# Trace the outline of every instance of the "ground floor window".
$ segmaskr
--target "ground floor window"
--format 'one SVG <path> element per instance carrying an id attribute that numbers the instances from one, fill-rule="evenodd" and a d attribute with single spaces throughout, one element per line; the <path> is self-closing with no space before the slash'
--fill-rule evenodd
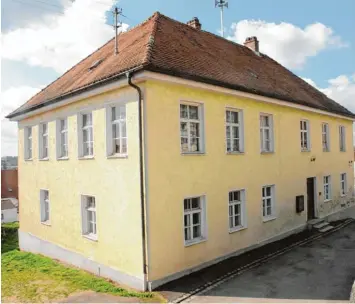
<path id="1" fill-rule="evenodd" d="M 205 206 L 204 197 L 203 196 L 199 197 L 195 197 L 184 199 L 184 236 L 185 244 L 190 244 L 201 241 L 205 238 Z"/>
<path id="2" fill-rule="evenodd" d="M 236 190 L 238 191 L 233 191 L 229 192 L 229 230 L 232 231 L 239 230 L 239 229 L 244 227 L 245 225 L 245 190 Z"/>
<path id="3" fill-rule="evenodd" d="M 270 186 L 266 186 L 262 187 L 262 202 L 263 214 L 263 218 L 266 219 L 271 218 L 275 216 L 275 186 L 273 185 L 268 185 Z"/>
<path id="4" fill-rule="evenodd" d="M 91 238 L 97 238 L 97 234 L 96 213 L 96 202 L 95 198 L 96 197 L 83 195 L 82 198 L 82 231 L 83 235 L 85 235 Z"/>

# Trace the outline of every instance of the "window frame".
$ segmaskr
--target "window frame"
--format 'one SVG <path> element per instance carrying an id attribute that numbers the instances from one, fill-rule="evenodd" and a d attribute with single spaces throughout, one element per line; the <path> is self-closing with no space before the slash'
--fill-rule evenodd
<path id="1" fill-rule="evenodd" d="M 300 119 L 300 122 L 302 125 L 300 125 L 300 137 L 301 135 L 300 142 L 301 152 L 310 152 L 311 150 L 310 132 L 310 125 L 309 120 L 305 119 Z M 307 133 L 307 139 L 306 144 L 307 142 L 307 148 L 304 148 L 303 145 L 304 139 L 302 135 L 303 134 Z M 306 124 L 306 130 L 302 129 L 303 125 L 304 121 Z"/>
<path id="2" fill-rule="evenodd" d="M 49 190 L 47 189 L 40 189 L 40 221 L 42 224 L 49 225 L 51 224 L 50 217 L 50 213 L 51 209 L 50 204 L 50 197 Z M 47 193 L 47 200 L 46 198 L 45 193 Z"/>
<path id="3" fill-rule="evenodd" d="M 49 160 L 49 123 L 47 122 L 43 122 L 38 125 L 38 146 L 39 144 L 38 153 L 38 159 L 41 161 L 45 160 Z M 45 133 L 43 129 L 45 125 L 46 127 L 46 131 Z M 46 156 L 44 152 L 46 150 L 47 150 L 47 154 Z M 46 148 L 45 146 L 45 140 L 47 144 Z"/>
<path id="4" fill-rule="evenodd" d="M 126 158 L 128 155 L 128 141 L 127 118 L 127 103 L 113 103 L 106 106 L 106 156 L 109 158 Z M 117 152 L 119 153 L 114 152 L 113 137 L 113 124 L 119 124 L 120 136 L 122 133 L 122 125 L 125 124 L 126 136 L 124 137 L 122 136 L 118 137 L 120 141 L 120 147 L 122 147 L 122 139 L 126 141 L 126 152 Z M 113 108 L 120 108 L 123 107 L 125 111 L 125 116 L 123 121 L 119 118 L 116 122 L 112 121 L 112 116 Z"/>
<path id="5" fill-rule="evenodd" d="M 273 114 L 267 113 L 259 113 L 259 126 L 260 146 L 260 153 L 263 154 L 273 153 L 275 152 L 274 141 L 274 129 Z M 265 130 L 269 130 L 269 137 L 270 135 L 269 142 L 269 150 L 266 150 L 265 147 L 266 140 L 264 140 L 264 138 Z M 268 127 L 262 125 L 262 118 L 264 118 L 267 117 L 269 121 L 269 126 L 266 126 Z"/>
<path id="6" fill-rule="evenodd" d="M 267 222 L 273 220 L 277 218 L 276 209 L 276 188 L 274 184 L 270 184 L 272 185 L 266 185 L 262 186 L 262 201 L 261 199 L 262 214 L 263 222 Z M 264 206 L 264 200 L 266 200 L 270 198 L 271 200 L 271 205 L 270 203 L 271 210 L 271 214 L 269 215 L 264 215 L 264 209 L 266 208 L 267 211 L 267 205 Z M 270 187 L 271 195 L 269 196 L 264 196 L 263 191 L 265 188 L 265 194 L 266 192 L 266 188 L 267 188 Z"/>
<path id="7" fill-rule="evenodd" d="M 229 233 L 231 233 L 239 231 L 247 228 L 246 204 L 246 193 L 245 189 L 235 189 L 228 192 L 228 227 Z M 240 220 L 241 224 L 236 226 L 237 225 L 233 225 L 231 228 L 230 221 L 231 216 L 230 211 L 230 206 L 234 207 L 234 206 L 238 204 L 237 202 L 233 200 L 231 202 L 230 197 L 231 193 L 235 193 L 233 192 L 240 192 L 240 199 L 239 204 L 240 206 Z M 234 214 L 235 209 L 233 208 L 233 217 L 235 216 L 235 212 Z"/>
<path id="8" fill-rule="evenodd" d="M 346 129 L 344 125 L 340 125 L 339 128 L 339 148 L 340 152 L 346 152 Z"/>
<path id="9" fill-rule="evenodd" d="M 323 176 L 323 200 L 324 202 L 331 201 L 332 199 L 332 186 L 331 175 L 327 175 Z M 325 189 L 326 189 L 326 185 L 328 188 L 328 194 L 326 198 L 326 193 L 327 193 Z M 325 181 L 326 178 L 330 178 L 329 179 L 326 184 Z"/>
<path id="10" fill-rule="evenodd" d="M 345 172 L 340 174 L 340 196 L 343 197 L 347 195 L 347 172 L 346 174 Z"/>
<path id="11" fill-rule="evenodd" d="M 205 131 L 204 108 L 204 104 L 201 102 L 193 102 L 182 100 L 180 100 L 179 107 L 178 106 L 179 116 L 179 135 L 180 149 L 180 153 L 183 155 L 196 155 L 205 154 Z M 199 130 L 200 136 L 198 137 L 200 141 L 199 142 L 200 151 L 190 151 L 190 141 L 191 143 L 190 134 L 190 124 L 192 123 L 198 123 L 199 125 Z M 190 107 L 190 106 L 197 107 L 198 111 L 197 111 L 199 119 L 198 120 L 186 118 L 182 118 L 181 115 L 181 106 L 184 105 Z M 184 122 L 188 124 L 187 130 L 188 146 L 189 150 L 187 151 L 183 151 L 182 146 L 181 139 L 187 136 L 182 136 L 181 133 L 181 123 Z M 188 110 L 188 114 L 189 116 L 189 112 Z"/>
<path id="12" fill-rule="evenodd" d="M 32 161 L 33 157 L 33 126 L 27 126 L 25 127 L 24 128 L 24 160 L 27 161 Z M 29 136 L 29 130 L 31 134 Z"/>
<path id="13" fill-rule="evenodd" d="M 93 111 L 83 111 L 85 112 L 78 113 L 77 121 L 78 137 L 78 158 L 81 159 L 93 159 L 95 151 L 94 146 L 94 118 Z M 90 129 L 90 127 L 91 127 L 91 141 L 87 141 L 92 143 L 92 154 L 84 155 L 84 128 L 88 129 Z M 83 122 L 84 124 L 84 119 L 83 119 L 85 115 L 91 115 L 91 125 L 92 126 L 87 126 L 84 127 Z"/>
<path id="14" fill-rule="evenodd" d="M 329 124 L 327 123 L 322 123 L 322 148 L 323 152 L 330 152 L 330 133 Z"/>
<path id="15" fill-rule="evenodd" d="M 242 109 L 235 108 L 231 107 L 226 107 L 225 110 L 225 118 L 224 116 L 225 122 L 225 150 L 227 154 L 243 154 L 244 152 L 244 114 Z M 240 151 L 236 151 L 232 150 L 233 145 L 233 140 L 236 138 L 232 138 L 233 131 L 232 130 L 233 126 L 238 128 L 239 150 Z M 227 117 L 227 112 L 231 112 L 238 113 L 238 123 L 230 122 L 228 122 Z M 231 149 L 229 152 L 228 149 L 228 142 L 227 131 L 227 127 L 231 128 L 230 129 L 230 135 L 229 140 L 231 141 L 230 145 Z"/>
<path id="16" fill-rule="evenodd" d="M 193 245 L 198 244 L 207 240 L 207 225 L 206 218 L 207 220 L 206 213 L 206 196 L 204 195 L 196 195 L 198 196 L 193 196 L 185 197 L 182 201 L 183 214 L 182 221 L 182 225 L 183 231 L 182 231 L 184 243 L 184 246 L 187 247 Z M 194 213 L 200 213 L 200 226 L 201 236 L 187 240 L 185 238 L 185 230 L 187 227 L 191 227 L 191 232 L 193 227 L 193 222 L 192 218 Z M 190 200 L 195 198 L 199 198 L 200 204 L 200 208 L 198 209 L 192 209 L 188 211 L 185 211 L 185 200 Z M 190 219 L 190 226 L 185 226 L 185 215 L 189 215 Z M 192 203 L 191 201 L 191 205 L 192 207 Z M 196 211 L 201 210 L 198 212 Z"/>
<path id="17" fill-rule="evenodd" d="M 69 158 L 69 121 L 68 117 L 64 117 L 56 120 L 56 152 L 57 160 L 68 160 Z M 63 144 L 62 139 L 62 134 L 63 134 L 66 133 L 66 142 L 67 143 Z M 61 122 L 65 120 L 66 128 L 67 129 L 62 129 L 61 126 Z M 67 148 L 66 151 L 66 155 L 63 155 L 63 146 L 65 146 L 65 144 Z"/>
<path id="18" fill-rule="evenodd" d="M 95 196 L 91 195 L 83 195 L 82 193 L 81 198 L 81 228 L 82 236 L 91 240 L 96 241 L 98 240 L 98 227 L 97 222 L 98 224 L 97 215 L 97 201 Z M 95 229 L 96 233 L 93 233 L 90 229 L 90 222 L 88 214 L 90 212 L 94 212 L 95 214 Z M 90 207 L 88 207 L 88 198 L 93 198 L 94 200 L 95 206 L 94 208 Z"/>

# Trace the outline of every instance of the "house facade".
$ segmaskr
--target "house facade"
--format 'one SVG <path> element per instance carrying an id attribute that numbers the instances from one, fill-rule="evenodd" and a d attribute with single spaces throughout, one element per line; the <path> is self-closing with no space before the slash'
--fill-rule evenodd
<path id="1" fill-rule="evenodd" d="M 19 152 L 20 246 L 22 250 L 41 253 L 64 261 L 138 289 L 153 289 L 164 283 L 228 257 L 305 229 L 308 221 L 315 218 L 322 218 L 353 205 L 353 150 L 352 127 L 354 115 L 260 52 L 254 38 L 248 39 L 244 47 L 201 30 L 201 24 L 195 19 L 185 25 L 157 13 L 143 23 L 118 37 L 119 54 L 114 56 L 114 41 L 110 42 L 85 59 L 8 117 L 19 122 Z M 211 53 L 215 55 L 217 63 L 210 59 Z"/>

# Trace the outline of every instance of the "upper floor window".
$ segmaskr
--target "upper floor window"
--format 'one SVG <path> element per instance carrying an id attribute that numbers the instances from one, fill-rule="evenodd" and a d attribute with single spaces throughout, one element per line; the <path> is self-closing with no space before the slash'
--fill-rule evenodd
<path id="1" fill-rule="evenodd" d="M 330 175 L 328 176 L 324 176 L 323 180 L 324 186 L 324 201 L 330 200 L 331 198 L 331 177 Z"/>
<path id="2" fill-rule="evenodd" d="M 123 155 L 127 154 L 127 141 L 126 118 L 126 105 L 120 105 L 118 106 L 108 107 L 107 110 L 107 155 Z"/>
<path id="3" fill-rule="evenodd" d="M 322 126 L 322 139 L 323 151 L 325 152 L 329 152 L 330 150 L 329 133 L 329 124 L 327 123 L 323 123 Z"/>
<path id="4" fill-rule="evenodd" d="M 97 231 L 96 210 L 96 204 L 95 197 L 92 196 L 82 195 L 82 227 L 82 233 L 90 238 L 96 239 L 97 237 Z"/>
<path id="5" fill-rule="evenodd" d="M 237 191 L 233 191 L 229 192 L 229 228 L 230 232 L 238 230 L 244 227 L 245 227 L 245 190 L 239 190 Z"/>
<path id="6" fill-rule="evenodd" d="M 307 120 L 301 120 L 300 122 L 300 126 L 301 144 L 301 151 L 310 151 L 310 142 L 309 125 L 309 121 Z"/>
<path id="7" fill-rule="evenodd" d="M 260 117 L 260 136 L 261 148 L 261 152 L 273 152 L 274 150 L 273 135 L 273 119 L 272 115 L 266 114 L 261 114 Z"/>
<path id="8" fill-rule="evenodd" d="M 341 196 L 345 196 L 347 191 L 347 177 L 346 173 L 342 173 L 340 176 L 340 192 Z"/>
<path id="9" fill-rule="evenodd" d="M 48 159 L 48 123 L 43 123 L 39 125 L 39 159 Z"/>
<path id="10" fill-rule="evenodd" d="M 68 156 L 68 120 L 69 119 L 65 118 L 57 121 L 57 158 L 67 158 Z"/>
<path id="11" fill-rule="evenodd" d="M 273 185 L 269 185 L 271 186 L 266 186 L 262 187 L 262 200 L 263 216 L 264 220 L 266 220 L 274 218 L 275 214 L 275 186 Z"/>
<path id="12" fill-rule="evenodd" d="M 346 146 L 345 141 L 346 143 L 345 136 L 345 127 L 343 126 L 339 126 L 339 137 L 340 151 L 345 152 L 346 150 Z"/>
<path id="13" fill-rule="evenodd" d="M 205 225 L 204 221 L 205 213 L 204 197 L 194 197 L 190 198 L 184 199 L 184 239 L 186 245 L 193 243 L 199 242 L 205 238 Z"/>
<path id="14" fill-rule="evenodd" d="M 50 206 L 49 195 L 49 191 L 47 190 L 40 190 L 40 204 L 41 218 L 41 222 L 46 223 L 48 223 L 50 219 Z"/>
<path id="15" fill-rule="evenodd" d="M 79 117 L 78 123 L 79 123 L 78 127 L 79 133 L 79 156 L 82 157 L 89 157 L 93 156 L 93 126 L 92 113 L 90 112 L 91 113 L 80 114 Z"/>
<path id="16" fill-rule="evenodd" d="M 181 149 L 181 153 L 194 153 L 203 151 L 202 132 L 202 105 L 180 104 L 180 127 Z"/>
<path id="17" fill-rule="evenodd" d="M 32 158 L 32 127 L 25 127 L 24 132 L 24 156 L 25 160 L 31 160 Z"/>
<path id="18" fill-rule="evenodd" d="M 226 143 L 227 151 L 228 153 L 239 152 L 243 152 L 243 132 L 242 127 L 243 129 L 243 112 L 241 111 L 234 110 L 230 109 L 226 109 Z"/>

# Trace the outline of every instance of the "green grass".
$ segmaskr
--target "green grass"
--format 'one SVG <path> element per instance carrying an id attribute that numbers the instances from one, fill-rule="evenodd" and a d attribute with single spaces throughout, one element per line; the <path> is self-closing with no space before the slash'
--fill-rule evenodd
<path id="1" fill-rule="evenodd" d="M 20 302 L 47 302 L 51 300 L 63 298 L 74 292 L 79 291 L 91 290 L 96 292 L 107 293 L 124 297 L 134 297 L 141 298 L 142 301 L 151 301 L 155 299 L 160 302 L 162 302 L 157 295 L 153 293 L 146 293 L 130 291 L 120 287 L 103 278 L 91 274 L 85 271 L 72 267 L 68 267 L 47 257 L 40 255 L 18 251 L 17 234 L 7 233 L 3 236 L 3 231 L 2 232 L 2 250 L 4 247 L 7 249 L 2 251 L 2 280 L 2 284 L 1 288 L 3 301 Z M 5 230 L 3 225 L 1 230 Z"/>

